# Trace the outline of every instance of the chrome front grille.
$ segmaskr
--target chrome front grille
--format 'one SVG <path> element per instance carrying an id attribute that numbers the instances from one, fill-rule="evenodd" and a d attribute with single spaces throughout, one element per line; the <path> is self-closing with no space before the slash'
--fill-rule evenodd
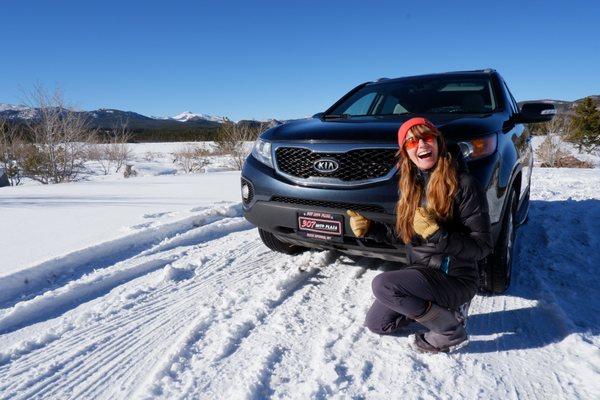
<path id="1" fill-rule="evenodd" d="M 280 147 L 274 152 L 278 170 L 290 176 L 301 179 L 320 178 L 329 178 L 345 182 L 367 181 L 382 178 L 389 174 L 395 166 L 396 162 L 395 156 L 397 149 L 391 148 L 380 148 L 354 149 L 344 152 L 318 152 L 302 147 Z M 325 172 L 315 169 L 315 162 L 320 160 L 333 160 L 339 167 L 333 172 Z"/>

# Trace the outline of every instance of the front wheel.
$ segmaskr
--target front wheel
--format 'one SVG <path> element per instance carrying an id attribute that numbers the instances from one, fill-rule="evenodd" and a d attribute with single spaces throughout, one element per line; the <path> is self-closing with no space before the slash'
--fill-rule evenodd
<path id="1" fill-rule="evenodd" d="M 262 229 L 258 228 L 260 237 L 264 244 L 270 249 L 274 251 L 286 254 L 292 255 L 300 253 L 308 249 L 304 247 L 290 244 L 284 242 L 280 240 L 273 234 L 269 232 Z"/>
<path id="2" fill-rule="evenodd" d="M 505 292 L 509 287 L 511 279 L 514 248 L 516 232 L 515 219 L 517 199 L 516 192 L 513 188 L 509 194 L 506 210 L 501 231 L 493 253 L 486 258 L 480 265 L 482 269 L 480 283 L 480 287 L 483 291 L 497 294 Z"/>

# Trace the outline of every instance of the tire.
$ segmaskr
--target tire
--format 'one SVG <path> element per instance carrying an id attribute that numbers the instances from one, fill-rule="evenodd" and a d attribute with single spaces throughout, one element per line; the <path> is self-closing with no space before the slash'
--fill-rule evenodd
<path id="1" fill-rule="evenodd" d="M 300 246 L 289 244 L 282 241 L 276 238 L 274 234 L 259 228 L 259 235 L 263 243 L 270 249 L 274 251 L 290 255 L 294 255 L 302 252 L 308 249 L 307 248 Z"/>
<path id="2" fill-rule="evenodd" d="M 509 288 L 512 274 L 512 266 L 514 255 L 514 250 L 516 231 L 516 211 L 517 199 L 515 190 L 511 188 L 510 196 L 507 203 L 507 209 L 504 216 L 502 228 L 497 242 L 491 255 L 486 258 L 480 265 L 481 270 L 480 279 L 480 289 L 487 293 L 498 294 L 505 292 Z"/>

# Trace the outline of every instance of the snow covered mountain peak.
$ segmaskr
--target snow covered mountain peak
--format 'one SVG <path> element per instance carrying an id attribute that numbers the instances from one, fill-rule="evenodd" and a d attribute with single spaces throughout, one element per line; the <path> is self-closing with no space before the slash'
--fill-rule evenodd
<path id="1" fill-rule="evenodd" d="M 192 118 L 198 116 L 190 111 L 185 111 L 171 118 L 173 119 L 182 121 L 186 121 Z"/>
<path id="2" fill-rule="evenodd" d="M 29 109 L 29 107 L 22 105 L 15 105 L 3 103 L 0 103 L 0 112 L 5 111 L 23 111 Z"/>
<path id="3" fill-rule="evenodd" d="M 217 122 L 222 122 L 226 119 L 224 117 L 214 116 L 209 115 L 205 114 L 195 114 L 190 111 L 186 111 L 170 118 L 176 120 L 183 122 L 202 120 L 212 121 Z"/>

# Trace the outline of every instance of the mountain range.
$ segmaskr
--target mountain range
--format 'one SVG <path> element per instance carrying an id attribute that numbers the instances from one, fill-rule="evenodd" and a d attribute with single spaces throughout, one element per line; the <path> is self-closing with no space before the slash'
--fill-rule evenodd
<path id="1" fill-rule="evenodd" d="M 229 119 L 225 117 L 199 114 L 186 111 L 175 116 L 166 118 L 145 116 L 136 112 L 102 108 L 94 111 L 75 111 L 85 115 L 93 127 L 101 129 L 111 129 L 126 122 L 129 129 L 138 130 L 175 130 L 201 128 L 216 128 Z M 20 122 L 34 119 L 40 114 L 38 109 L 22 105 L 15 105 L 0 103 L 0 118 Z M 583 100 L 568 101 L 548 99 L 532 100 L 554 103 L 558 114 L 568 114 L 572 113 L 577 104 Z M 246 120 L 237 122 L 252 123 L 267 123 L 272 126 L 288 121 L 272 119 L 267 121 Z M 600 96 L 593 94 L 592 98 L 600 105 Z M 527 102 L 519 102 L 519 105 Z"/>
<path id="2" fill-rule="evenodd" d="M 126 123 L 128 128 L 134 130 L 174 130 L 196 128 L 216 128 L 229 119 L 227 117 L 215 116 L 204 114 L 196 114 L 189 111 L 184 112 L 172 117 L 150 117 L 135 112 L 104 108 L 91 111 L 74 111 L 77 113 L 83 114 L 88 120 L 91 126 L 100 129 L 106 129 L 108 130 Z M 21 105 L 15 105 L 0 103 L 0 118 L 17 122 L 23 122 L 34 119 L 39 116 L 39 109 Z M 286 121 L 271 119 L 266 121 L 244 120 L 236 122 L 241 123 L 267 123 L 271 125 L 279 124 Z"/>
<path id="3" fill-rule="evenodd" d="M 135 112 L 104 108 L 91 111 L 75 111 L 84 115 L 93 127 L 101 129 L 110 129 L 125 122 L 130 129 L 169 129 L 203 127 L 217 127 L 227 119 L 223 117 L 217 117 L 204 114 L 194 114 L 188 111 L 173 117 L 159 118 L 161 117 L 149 117 Z M 35 119 L 39 114 L 39 110 L 35 108 L 19 105 L 4 104 L 0 103 L 0 118 L 19 122 Z"/>

